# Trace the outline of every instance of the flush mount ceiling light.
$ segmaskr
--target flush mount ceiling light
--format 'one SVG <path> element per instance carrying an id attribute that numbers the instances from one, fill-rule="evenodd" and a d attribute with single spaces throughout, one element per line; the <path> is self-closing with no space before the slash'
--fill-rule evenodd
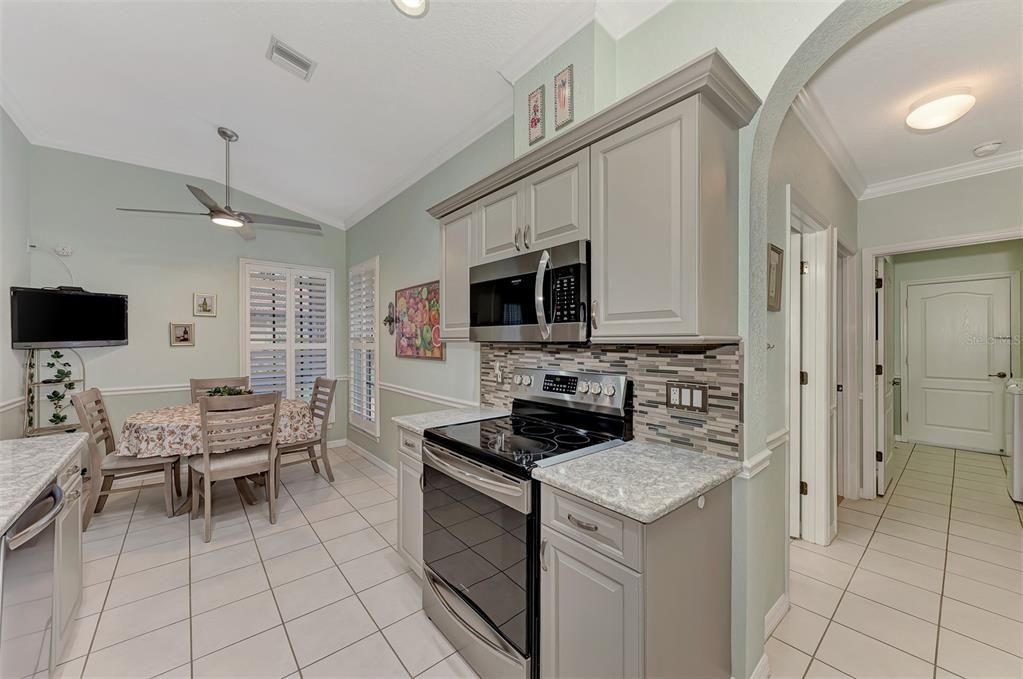
<path id="1" fill-rule="evenodd" d="M 926 96 L 912 105 L 906 119 L 906 123 L 910 128 L 920 130 L 934 130 L 948 125 L 962 117 L 973 108 L 977 99 L 971 94 L 969 88 L 961 87 Z"/>
<path id="2" fill-rule="evenodd" d="M 241 228 L 246 223 L 242 220 L 225 212 L 215 212 L 210 217 L 211 221 L 215 224 L 222 226 L 234 228 Z"/>
<path id="3" fill-rule="evenodd" d="M 395 7 L 404 15 L 414 18 L 421 18 L 426 14 L 429 8 L 428 0 L 391 0 Z"/>
<path id="4" fill-rule="evenodd" d="M 990 156 L 997 152 L 1002 144 L 1002 140 L 991 140 L 993 141 L 985 142 L 973 148 L 973 155 L 979 158 Z"/>

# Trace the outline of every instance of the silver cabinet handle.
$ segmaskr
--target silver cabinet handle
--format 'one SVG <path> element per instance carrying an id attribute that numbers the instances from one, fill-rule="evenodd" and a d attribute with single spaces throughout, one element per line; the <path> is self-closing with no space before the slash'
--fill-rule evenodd
<path id="1" fill-rule="evenodd" d="M 46 497 L 53 499 L 54 505 L 46 514 L 33 524 L 16 534 L 6 537 L 8 548 L 12 551 L 17 549 L 41 533 L 51 524 L 55 521 L 65 505 L 65 497 L 62 488 L 57 485 L 53 485 Z"/>
<path id="2" fill-rule="evenodd" d="M 584 521 L 578 519 L 571 514 L 568 514 L 568 518 L 571 523 L 581 529 L 590 532 L 595 532 L 599 530 L 598 524 L 596 524 Z"/>
<path id="3" fill-rule="evenodd" d="M 551 332 L 550 324 L 547 322 L 545 313 L 544 280 L 546 271 L 551 268 L 549 251 L 544 250 L 541 256 L 536 276 L 535 285 L 535 309 L 537 321 L 543 341 L 549 339 Z"/>
<path id="4" fill-rule="evenodd" d="M 591 306 L 591 324 L 593 329 L 598 329 L 598 309 L 597 305 L 598 303 L 596 299 L 593 299 Z"/>
<path id="5" fill-rule="evenodd" d="M 1007 377 L 1007 373 L 1003 371 L 1001 371 L 996 373 L 987 375 L 990 377 L 997 377 L 1003 379 Z"/>
<path id="6" fill-rule="evenodd" d="M 425 474 L 421 474 L 419 478 L 419 484 L 422 492 L 425 492 Z"/>
<path id="7" fill-rule="evenodd" d="M 543 571 L 548 571 L 548 567 L 546 557 L 546 552 L 548 544 L 548 540 L 544 537 L 541 541 L 540 550 L 540 564 Z"/>
<path id="8" fill-rule="evenodd" d="M 517 227 L 514 234 L 513 239 L 514 244 L 516 251 L 521 252 L 521 248 L 519 242 L 521 235 L 521 228 Z"/>
<path id="9" fill-rule="evenodd" d="M 526 224 L 524 229 L 522 241 L 525 248 L 529 249 L 530 247 L 529 243 L 530 231 L 530 225 Z"/>

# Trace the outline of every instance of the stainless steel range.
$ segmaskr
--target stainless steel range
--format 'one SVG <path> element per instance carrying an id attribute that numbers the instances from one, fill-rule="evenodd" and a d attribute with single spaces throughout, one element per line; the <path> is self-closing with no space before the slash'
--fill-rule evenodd
<path id="1" fill-rule="evenodd" d="M 539 492 L 530 470 L 617 446 L 631 438 L 631 385 L 624 376 L 522 369 L 512 375 L 513 408 L 511 416 L 426 430 L 423 448 L 423 517 L 424 607 L 428 615 L 484 679 L 503 677 L 529 678 L 539 676 Z"/>

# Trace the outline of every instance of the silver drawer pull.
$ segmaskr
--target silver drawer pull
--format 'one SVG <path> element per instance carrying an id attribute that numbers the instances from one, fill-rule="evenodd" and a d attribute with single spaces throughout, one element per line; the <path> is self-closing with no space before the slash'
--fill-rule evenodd
<path id="1" fill-rule="evenodd" d="M 568 519 L 572 524 L 581 529 L 591 532 L 595 532 L 599 530 L 598 524 L 582 521 L 576 518 L 572 514 L 568 514 Z"/>
<path id="2" fill-rule="evenodd" d="M 548 567 L 546 559 L 546 553 L 548 542 L 546 538 L 541 539 L 540 554 L 540 564 L 543 571 L 548 571 Z"/>

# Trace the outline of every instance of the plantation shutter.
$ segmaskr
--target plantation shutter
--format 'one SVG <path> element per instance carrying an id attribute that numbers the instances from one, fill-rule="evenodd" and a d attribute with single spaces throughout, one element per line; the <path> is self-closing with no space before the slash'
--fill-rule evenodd
<path id="1" fill-rule="evenodd" d="M 377 337 L 376 333 L 377 279 L 377 258 L 351 268 L 349 272 L 349 299 L 350 403 L 349 421 L 355 426 L 375 436 L 379 435 L 379 426 L 377 414 Z"/>
<path id="2" fill-rule="evenodd" d="M 251 388 L 258 393 L 280 392 L 286 398 L 309 399 L 316 377 L 332 377 L 332 303 L 333 273 L 328 270 L 302 268 L 281 264 L 243 260 L 241 276 L 242 373 L 250 376 Z"/>

